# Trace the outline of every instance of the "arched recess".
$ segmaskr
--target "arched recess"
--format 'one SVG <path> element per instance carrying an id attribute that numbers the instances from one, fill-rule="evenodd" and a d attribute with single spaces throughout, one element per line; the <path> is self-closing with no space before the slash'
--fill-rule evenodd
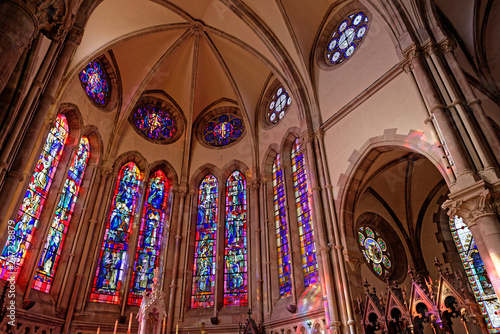
<path id="1" fill-rule="evenodd" d="M 339 221 L 344 247 L 344 256 L 351 270 L 347 272 L 349 276 L 349 282 L 353 299 L 362 294 L 360 265 L 366 261 L 358 246 L 358 237 L 355 222 L 366 212 L 376 213 L 389 223 L 403 246 L 408 258 L 409 265 L 425 273 L 433 264 L 425 262 L 427 249 L 423 249 L 422 243 L 434 238 L 421 239 L 422 233 L 431 233 L 422 229 L 423 222 L 432 221 L 432 212 L 436 205 L 432 200 L 449 182 L 449 178 L 444 167 L 440 163 L 437 144 L 431 145 L 424 141 L 420 132 L 410 131 L 408 135 L 398 135 L 395 129 L 385 131 L 385 135 L 369 139 L 359 151 L 354 151 L 349 160 L 351 164 L 345 173 L 340 175 L 337 185 L 339 189 L 336 205 L 340 212 Z M 385 288 L 385 284 L 380 281 L 374 283 Z"/>

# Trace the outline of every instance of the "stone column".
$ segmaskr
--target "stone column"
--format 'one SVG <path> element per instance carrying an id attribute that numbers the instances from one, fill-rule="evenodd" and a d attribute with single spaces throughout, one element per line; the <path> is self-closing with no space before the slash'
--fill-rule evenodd
<path id="1" fill-rule="evenodd" d="M 450 199 L 443 204 L 443 208 L 448 209 L 448 216 L 453 217 L 456 215 L 462 217 L 470 230 L 475 241 L 480 255 L 483 261 L 490 280 L 497 295 L 500 296 L 500 223 L 498 217 L 498 209 L 500 202 L 500 194 L 492 195 L 492 191 L 484 189 L 474 189 L 468 194 L 459 194 L 461 193 L 450 194 Z"/>
<path id="2" fill-rule="evenodd" d="M 327 232 L 324 227 L 321 194 L 316 170 L 314 153 L 313 134 L 307 131 L 301 138 L 301 148 L 304 155 L 307 168 L 307 179 L 309 187 L 312 191 L 310 195 L 310 202 L 313 206 L 311 209 L 311 217 L 313 225 L 318 265 L 321 288 L 324 295 L 325 310 L 328 322 L 327 325 L 331 333 L 339 333 L 341 324 L 338 317 L 338 313 L 336 308 L 337 302 L 333 286 L 333 275 L 330 264 L 332 263 L 330 256 L 330 249 L 326 239 Z M 355 333 L 355 323 L 350 321 L 352 317 L 349 313 L 348 317 L 349 327 L 349 333 Z"/>
<path id="3" fill-rule="evenodd" d="M 446 108 L 441 100 L 432 80 L 429 75 L 421 58 L 421 54 L 415 45 L 405 52 L 407 60 L 410 64 L 411 69 L 423 96 L 427 103 L 429 111 L 434 118 L 442 138 L 450 154 L 456 169 L 457 174 L 457 178 L 462 178 L 466 184 L 473 184 L 478 178 L 474 174 L 466 153 L 449 120 L 446 113 Z"/>
<path id="4" fill-rule="evenodd" d="M 71 57 L 74 51 L 80 42 L 83 31 L 78 28 L 74 28 L 68 35 L 64 46 L 44 93 L 39 101 L 38 106 L 29 125 L 18 151 L 11 168 L 7 174 L 2 188 L 0 194 L 0 203 L 2 203 L 2 207 L 0 207 L 0 217 L 5 217 L 6 211 L 12 195 L 18 185 L 22 180 L 22 175 L 28 161 L 30 154 L 34 150 L 41 149 L 35 145 L 38 135 L 48 111 L 54 102 L 54 98 L 64 73 Z"/>
<path id="5" fill-rule="evenodd" d="M 477 99 L 477 98 L 457 60 L 453 52 L 454 46 L 447 38 L 441 45 L 441 49 L 448 64 L 469 106 L 472 110 L 475 117 L 486 139 L 490 146 L 498 164 L 500 164 L 500 150 L 498 149 L 500 146 L 500 139 L 496 134 L 494 129 L 491 123 L 487 117 L 481 105 L 481 100 Z"/>
<path id="6" fill-rule="evenodd" d="M 0 48 L 1 52 L 0 63 L 0 93 L 4 89 L 20 58 L 26 47 L 31 43 L 32 39 L 38 31 L 38 24 L 35 15 L 36 7 L 27 5 L 25 1 L 7 0 L 0 2 L 0 12 L 2 15 L 0 22 Z"/>
<path id="7" fill-rule="evenodd" d="M 255 257 L 255 264 L 253 272 L 255 281 L 255 296 L 257 301 L 253 308 L 257 317 L 255 319 L 257 323 L 263 320 L 263 294 L 262 287 L 263 289 L 261 250 L 261 240 L 260 217 L 259 192 L 260 182 L 261 180 L 255 179 L 250 182 L 250 200 L 251 218 L 250 225 L 248 230 L 254 233 L 255 242 L 252 246 L 252 253 L 255 255 L 249 258 Z M 253 297 L 254 291 L 247 291 L 248 294 Z"/>
<path id="8" fill-rule="evenodd" d="M 172 334 L 172 325 L 175 309 L 175 296 L 177 289 L 177 278 L 179 263 L 181 241 L 182 239 L 182 226 L 184 215 L 184 207 L 186 196 L 189 193 L 185 185 L 183 189 L 182 187 L 179 192 L 179 208 L 178 215 L 175 238 L 174 260 L 172 272 L 172 278 L 170 286 L 170 290 L 169 303 L 167 317 L 167 324 L 168 324 L 166 332 L 168 334 Z"/>

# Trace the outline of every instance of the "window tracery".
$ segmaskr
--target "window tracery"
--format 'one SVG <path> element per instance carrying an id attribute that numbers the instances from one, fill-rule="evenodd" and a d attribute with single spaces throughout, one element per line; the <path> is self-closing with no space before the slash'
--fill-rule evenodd
<path id="1" fill-rule="evenodd" d="M 37 225 L 54 176 L 60 160 L 68 135 L 69 129 L 67 120 L 64 115 L 59 114 L 56 119 L 55 125 L 49 132 L 27 190 L 17 216 L 14 222 L 13 234 L 10 234 L 7 242 L 0 256 L 1 275 L 0 279 L 8 279 L 12 273 L 17 277 L 22 266 L 27 252 L 30 246 L 34 231 Z"/>
<path id="2" fill-rule="evenodd" d="M 283 86 L 279 86 L 271 97 L 271 100 L 268 105 L 267 119 L 270 124 L 276 124 L 280 122 L 285 116 L 288 109 L 291 104 L 292 100 L 288 93 Z"/>
<path id="3" fill-rule="evenodd" d="M 91 62 L 80 72 L 79 77 L 81 83 L 88 97 L 95 103 L 100 106 L 104 106 L 108 103 L 109 99 L 110 87 L 110 83 L 106 72 L 102 64 L 99 60 L 95 60 Z"/>
<path id="4" fill-rule="evenodd" d="M 369 24 L 369 20 L 366 14 L 362 11 L 358 11 L 358 12 L 351 14 L 340 22 L 333 31 L 325 49 L 326 63 L 332 66 L 340 64 L 348 60 L 356 51 L 366 35 Z"/>
<path id="5" fill-rule="evenodd" d="M 90 154 L 90 146 L 88 138 L 83 136 L 80 141 L 77 151 L 74 156 L 67 175 L 59 202 L 56 208 L 41 257 L 38 264 L 33 283 L 33 288 L 48 293 L 50 290 L 61 251 L 77 199 L 84 174 Z"/>
<path id="6" fill-rule="evenodd" d="M 130 162 L 121 167 L 115 189 L 110 212 L 108 218 L 105 232 L 92 289 L 90 297 L 90 301 L 119 304 L 119 291 L 124 283 L 124 273 L 127 266 L 127 250 L 133 219 L 140 194 L 140 188 L 143 176 L 138 167 L 134 162 Z"/>
<path id="7" fill-rule="evenodd" d="M 137 129 L 150 139 L 157 140 L 168 140 L 175 137 L 177 130 L 175 119 L 169 112 L 162 108 L 151 105 L 147 105 L 145 106 L 140 106 L 136 108 L 133 117 L 133 122 Z"/>
<path id="8" fill-rule="evenodd" d="M 218 182 L 214 175 L 208 174 L 202 181 L 199 187 L 198 196 L 198 211 L 196 229 L 196 234 L 192 289 L 191 302 L 191 307 L 196 308 L 209 307 L 214 305 L 215 282 L 215 266 L 217 227 L 218 207 Z"/>
<path id="9" fill-rule="evenodd" d="M 358 239 L 360 247 L 367 263 L 372 270 L 378 275 L 384 277 L 388 275 L 392 272 L 392 256 L 386 243 L 379 233 L 379 232 L 367 226 L 359 227 L 358 234 Z"/>
<path id="10" fill-rule="evenodd" d="M 489 278 L 471 232 L 461 217 L 455 216 L 450 218 L 449 225 L 455 245 L 456 246 L 466 274 L 476 300 L 484 317 L 490 333 L 500 333 L 500 303 Z"/>
<path id="11" fill-rule="evenodd" d="M 244 130 L 243 122 L 238 116 L 230 114 L 223 114 L 215 117 L 211 119 L 205 124 L 203 134 L 203 140 L 208 144 L 212 146 L 218 147 L 222 147 L 230 144 L 236 141 L 242 134 Z"/>
<path id="12" fill-rule="evenodd" d="M 243 306 L 247 305 L 247 232 L 246 182 L 245 178 L 239 171 L 235 171 L 228 177 L 226 185 L 226 209 L 225 250 L 224 254 L 225 262 L 224 291 L 224 306 Z"/>

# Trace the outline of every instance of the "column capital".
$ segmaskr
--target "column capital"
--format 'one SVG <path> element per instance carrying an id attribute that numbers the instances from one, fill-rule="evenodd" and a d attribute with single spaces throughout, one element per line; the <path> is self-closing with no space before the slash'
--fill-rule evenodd
<path id="1" fill-rule="evenodd" d="M 58 40 L 65 35 L 66 32 L 72 23 L 72 21 L 70 14 L 74 8 L 66 8 L 72 3 L 62 0 L 44 0 L 40 1 L 32 0 L 22 0 L 30 9 L 34 11 L 39 29 L 44 35 L 53 40 Z"/>
<path id="2" fill-rule="evenodd" d="M 252 190 L 258 190 L 260 186 L 261 180 L 259 179 L 255 179 L 251 181 L 250 180 L 250 185 Z"/>
<path id="3" fill-rule="evenodd" d="M 442 53 L 445 54 L 449 52 L 453 52 L 456 47 L 455 43 L 450 39 L 448 38 L 446 38 L 439 42 L 439 47 Z"/>
<path id="4" fill-rule="evenodd" d="M 402 54 L 404 59 L 399 63 L 399 67 L 401 68 L 407 73 L 411 72 L 414 68 L 413 64 L 412 63 L 413 59 L 418 58 L 420 58 L 421 54 L 421 49 L 417 45 L 413 43 L 404 50 L 403 49 Z"/>
<path id="5" fill-rule="evenodd" d="M 306 144 L 308 143 L 313 142 L 314 138 L 315 137 L 313 132 L 308 130 L 306 130 L 301 134 L 300 139 L 301 145 Z"/>
<path id="6" fill-rule="evenodd" d="M 179 195 L 181 198 L 185 198 L 188 195 L 189 191 L 187 188 L 188 187 L 179 187 L 178 191 Z"/>
<path id="7" fill-rule="evenodd" d="M 111 168 L 107 166 L 100 166 L 99 169 L 100 176 L 104 178 L 108 176 L 112 173 L 112 168 Z"/>
<path id="8" fill-rule="evenodd" d="M 363 264 L 365 260 L 363 254 L 358 252 L 350 251 L 346 249 L 345 248 L 342 252 L 344 256 L 344 260 L 348 263 L 350 268 L 352 272 L 360 272 L 360 268 L 362 264 Z"/>
<path id="9" fill-rule="evenodd" d="M 498 194 L 494 195 L 489 189 L 484 189 L 477 191 L 472 195 L 455 198 L 450 195 L 450 199 L 443 203 L 442 207 L 447 210 L 447 214 L 451 217 L 457 215 L 465 219 L 467 225 L 475 224 L 478 218 L 490 215 L 495 215 L 499 212 L 500 204 L 500 197 Z"/>

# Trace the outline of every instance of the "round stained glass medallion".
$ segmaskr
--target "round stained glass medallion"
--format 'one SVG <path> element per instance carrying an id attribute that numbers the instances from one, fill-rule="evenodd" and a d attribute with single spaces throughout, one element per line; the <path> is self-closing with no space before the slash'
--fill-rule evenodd
<path id="1" fill-rule="evenodd" d="M 276 91 L 271 98 L 271 101 L 268 106 L 267 119 L 272 124 L 277 124 L 285 116 L 286 112 L 292 101 L 291 98 L 283 86 L 280 86 Z"/>
<path id="2" fill-rule="evenodd" d="M 327 63 L 333 65 L 339 64 L 349 59 L 354 53 L 365 36 L 368 28 L 368 17 L 362 12 L 357 12 L 359 13 L 352 14 L 341 22 L 333 32 L 328 42 L 325 54 Z"/>
<path id="3" fill-rule="evenodd" d="M 91 100 L 97 104 L 101 106 L 105 106 L 107 104 L 110 91 L 110 87 L 107 76 L 102 64 L 97 60 L 95 60 L 90 63 L 80 72 L 79 77 L 81 83 L 86 93 Z"/>
<path id="4" fill-rule="evenodd" d="M 358 240 L 366 261 L 378 275 L 386 274 L 390 274 L 392 266 L 391 255 L 384 240 L 380 236 L 378 232 L 369 227 L 361 227 L 358 232 Z"/>
<path id="5" fill-rule="evenodd" d="M 234 142 L 242 135 L 244 128 L 243 123 L 241 119 L 235 115 L 226 115 L 228 114 L 214 117 L 205 124 L 203 135 L 203 140 L 208 144 L 212 146 L 220 147 L 225 146 Z"/>
<path id="6" fill-rule="evenodd" d="M 165 140 L 172 139 L 175 135 L 177 131 L 176 122 L 170 113 L 159 107 L 150 105 L 141 106 L 136 109 L 133 117 L 133 121 L 138 130 L 148 137 L 154 140 Z"/>

